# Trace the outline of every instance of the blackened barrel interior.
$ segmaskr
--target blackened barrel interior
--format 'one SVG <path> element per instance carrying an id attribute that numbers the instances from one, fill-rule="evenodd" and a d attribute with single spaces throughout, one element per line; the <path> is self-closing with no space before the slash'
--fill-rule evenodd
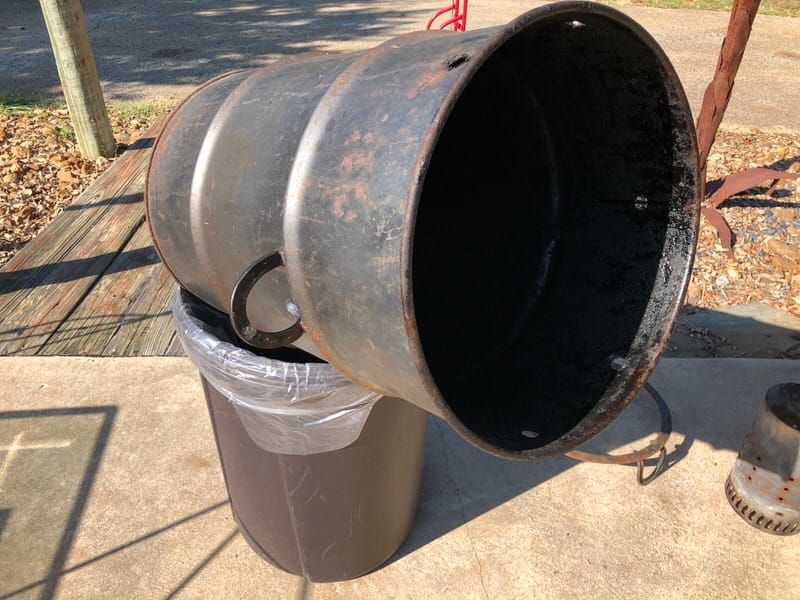
<path id="1" fill-rule="evenodd" d="M 510 450 L 530 451 L 570 434 L 592 410 L 614 400 L 628 382 L 611 368 L 611 360 L 620 355 L 634 367 L 663 345 L 663 323 L 671 323 L 681 297 L 693 235 L 692 201 L 696 182 L 691 124 L 684 121 L 688 111 L 675 110 L 674 75 L 665 73 L 664 62 L 635 32 L 614 22 L 588 14 L 580 20 L 546 20 L 514 35 L 482 65 L 456 102 L 437 142 L 424 183 L 416 220 L 413 250 L 413 303 L 424 354 L 433 379 L 455 415 L 479 437 Z"/>

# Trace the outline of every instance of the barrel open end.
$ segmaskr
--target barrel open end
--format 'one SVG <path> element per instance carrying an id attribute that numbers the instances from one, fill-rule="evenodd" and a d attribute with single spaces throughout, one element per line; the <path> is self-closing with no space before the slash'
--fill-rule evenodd
<path id="1" fill-rule="evenodd" d="M 514 458 L 542 458 L 566 452 L 596 435 L 616 417 L 640 389 L 664 348 L 683 297 L 694 250 L 700 198 L 699 176 L 691 115 L 676 76 L 651 37 L 614 10 L 572 2 L 566 7 L 535 11 L 511 24 L 504 39 L 462 90 L 435 145 L 420 196 L 413 243 L 413 305 L 421 346 L 430 374 L 429 388 L 448 409 L 451 424 L 470 440 L 489 451 Z M 612 369 L 613 357 L 623 357 L 632 368 L 623 373 Z"/>

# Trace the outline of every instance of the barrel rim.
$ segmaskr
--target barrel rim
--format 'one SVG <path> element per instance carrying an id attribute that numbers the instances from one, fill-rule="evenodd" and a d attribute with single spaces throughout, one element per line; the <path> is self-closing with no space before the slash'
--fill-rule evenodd
<path id="1" fill-rule="evenodd" d="M 475 446 L 494 455 L 519 460 L 531 460 L 547 458 L 573 450 L 599 435 L 633 400 L 644 385 L 666 347 L 677 320 L 686 292 L 695 255 L 704 185 L 699 170 L 699 153 L 690 105 L 674 67 L 659 44 L 641 25 L 620 11 L 594 2 L 564 1 L 539 7 L 525 13 L 504 26 L 498 27 L 482 47 L 479 54 L 470 58 L 457 81 L 443 101 L 439 111 L 420 148 L 415 169 L 417 175 L 407 193 L 403 243 L 401 253 L 401 292 L 407 337 L 417 342 L 411 350 L 411 355 L 425 390 L 443 416 L 457 432 Z M 687 116 L 686 126 L 690 145 L 686 163 L 694 166 L 693 199 L 685 205 L 690 211 L 688 245 L 688 255 L 676 286 L 677 292 L 652 332 L 654 339 L 636 365 L 630 365 L 616 377 L 593 407 L 574 427 L 552 442 L 527 450 L 511 450 L 497 446 L 469 429 L 444 399 L 428 366 L 420 340 L 413 300 L 413 244 L 417 214 L 431 157 L 448 119 L 458 100 L 474 76 L 487 61 L 508 42 L 523 31 L 571 16 L 577 21 L 588 15 L 605 19 L 610 23 L 623 26 L 653 54 L 664 73 L 666 88 L 672 102 L 672 113 Z M 647 305 L 646 313 L 651 312 L 652 300 Z"/>

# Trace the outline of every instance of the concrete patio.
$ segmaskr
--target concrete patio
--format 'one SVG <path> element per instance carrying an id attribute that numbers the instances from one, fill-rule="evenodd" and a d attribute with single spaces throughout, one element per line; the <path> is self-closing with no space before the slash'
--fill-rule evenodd
<path id="1" fill-rule="evenodd" d="M 746 359 L 664 359 L 651 379 L 672 408 L 675 430 L 669 444 L 668 469 L 646 488 L 635 483 L 635 467 L 580 464 L 566 458 L 533 463 L 504 462 L 474 449 L 434 418 L 428 431 L 422 491 L 417 521 L 407 541 L 385 566 L 360 579 L 334 584 L 311 584 L 271 567 L 249 549 L 232 520 L 200 387 L 193 366 L 184 358 L 114 358 L 8 357 L 0 359 L 6 385 L 0 424 L 0 446 L 6 451 L 0 471 L 0 598 L 551 598 L 797 599 L 796 568 L 800 561 L 798 538 L 767 535 L 744 523 L 728 505 L 722 486 L 766 388 L 773 384 L 797 379 L 799 361 Z M 605 451 L 647 436 L 658 426 L 654 405 L 641 398 L 592 445 Z"/>

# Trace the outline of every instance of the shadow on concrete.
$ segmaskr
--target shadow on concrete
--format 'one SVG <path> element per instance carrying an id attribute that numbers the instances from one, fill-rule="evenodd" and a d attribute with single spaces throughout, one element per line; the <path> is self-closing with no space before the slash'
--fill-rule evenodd
<path id="1" fill-rule="evenodd" d="M 558 475 L 577 463 L 566 456 L 532 463 L 508 461 L 491 456 L 471 446 L 440 420 L 432 417 L 428 432 L 421 501 L 417 522 L 408 539 L 391 560 L 397 560 L 452 530 Z M 789 315 L 765 305 L 750 305 L 717 311 L 704 310 L 682 317 L 665 355 L 687 358 L 715 357 L 780 358 L 800 358 L 800 331 L 792 324 L 799 322 Z M 731 404 L 710 406 L 705 398 L 697 403 L 689 390 L 679 398 L 665 396 L 665 400 L 672 412 L 674 431 L 681 435 L 672 437 L 664 469 L 659 477 L 669 478 L 669 470 L 683 460 L 698 440 L 717 448 L 738 451 L 756 413 L 760 397 L 741 397 L 737 383 L 728 379 L 703 384 L 731 388 L 724 396 Z M 657 408 L 643 395 L 633 402 L 619 418 L 598 437 L 581 448 L 586 451 L 619 454 L 621 448 L 642 447 L 659 427 Z M 600 478 L 605 469 L 625 469 L 630 472 L 633 494 L 635 490 L 636 465 L 617 466 L 593 465 Z M 656 458 L 645 461 L 645 475 L 655 464 Z M 658 387 L 657 373 L 651 380 Z M 699 364 L 695 361 L 686 361 L 687 365 Z"/>
<path id="2" fill-rule="evenodd" d="M 0 599 L 10 598 L 16 595 L 24 593 L 46 584 L 55 577 L 59 578 L 130 548 L 138 544 L 149 540 L 161 534 L 214 511 L 229 504 L 228 500 L 218 502 L 166 525 L 79 563 L 55 573 L 51 573 L 47 578 L 36 581 L 0 597 Z M 203 570 L 202 569 L 238 534 L 238 530 L 230 534 L 183 579 L 166 598 L 172 598 Z"/>
<path id="3" fill-rule="evenodd" d="M 670 358 L 761 358 L 800 359 L 800 319 L 762 303 L 745 305 L 736 305 L 715 309 L 702 309 L 690 306 L 685 307 L 666 349 L 664 356 Z"/>
<path id="4" fill-rule="evenodd" d="M 370 2 L 344 3 L 338 0 L 259 0 L 222 2 L 218 0 L 142 0 L 138 2 L 110 2 L 106 0 L 81 0 L 101 80 L 112 88 L 112 95 L 120 101 L 130 97 L 125 88 L 140 84 L 197 85 L 217 74 L 233 69 L 262 66 L 281 56 L 330 49 L 331 45 L 371 37 L 378 41 L 392 28 L 421 29 L 438 5 L 433 1 L 429 10 L 408 10 L 400 3 L 393 10 Z M 59 82 L 45 26 L 38 3 L 27 0 L 4 0 L 0 5 L 0 20 L 6 27 L 0 40 L 0 50 L 6 58 L 0 66 L 0 88 L 24 95 L 45 96 L 59 94 Z"/>
<path id="5" fill-rule="evenodd" d="M 492 456 L 470 445 L 439 419 L 431 417 L 427 436 L 421 498 L 416 521 L 409 536 L 389 562 L 395 561 L 517 496 L 541 484 L 573 466 L 575 462 L 565 457 L 558 457 L 550 460 L 529 463 L 509 461 Z"/>
<path id="6" fill-rule="evenodd" d="M 565 456 L 534 462 L 517 462 L 494 457 L 470 445 L 441 420 L 431 416 L 427 439 L 421 498 L 416 522 L 408 538 L 389 562 L 395 561 L 487 512 L 544 483 L 576 465 L 578 461 Z M 581 448 L 587 452 L 621 454 L 620 447 L 629 452 L 633 447 L 642 448 L 646 443 L 640 438 L 651 438 L 659 423 L 658 410 L 646 397 L 635 400 L 623 415 L 598 437 Z M 687 455 L 695 439 L 691 431 L 681 428 L 682 439 L 669 453 L 661 477 Z M 629 473 L 633 493 L 637 491 L 635 465 L 596 465 L 591 466 L 600 478 L 605 469 L 626 469 Z M 644 461 L 646 476 L 656 464 L 657 457 Z"/>
<path id="7" fill-rule="evenodd" d="M 417 520 L 408 538 L 390 561 L 396 561 L 455 529 L 469 525 L 470 521 L 543 484 L 577 464 L 567 457 L 558 457 L 544 461 L 531 463 L 508 461 L 491 456 L 471 446 L 439 419 L 431 417 L 426 449 L 421 497 Z M 709 372 L 709 361 L 685 360 L 670 360 L 649 379 L 655 387 L 672 391 L 664 399 L 671 409 L 675 434 L 668 443 L 669 452 L 664 470 L 646 489 L 636 485 L 636 465 L 587 465 L 594 472 L 587 477 L 602 478 L 607 471 L 624 469 L 629 473 L 630 484 L 619 490 L 625 495 L 618 498 L 620 503 L 636 502 L 636 494 L 659 494 L 658 487 L 670 486 L 670 471 L 688 455 L 698 441 L 720 450 L 738 451 L 750 429 L 767 386 L 757 394 L 743 394 L 742 390 L 752 386 L 752 381 L 765 379 L 764 373 L 773 373 L 771 385 L 787 379 L 785 374 L 795 368 L 789 361 L 783 375 L 775 373 L 774 361 L 749 361 L 732 376 L 729 360 L 721 359 L 712 363 L 720 365 L 720 378 L 714 378 L 714 371 Z M 643 446 L 640 438 L 650 439 L 657 423 L 657 409 L 642 394 L 607 430 L 582 448 L 586 451 L 620 453 L 629 450 L 632 441 L 637 448 Z M 570 498 L 557 497 L 550 500 L 571 510 Z M 645 475 L 654 466 L 655 458 L 645 462 Z M 723 483 L 720 479 L 719 488 L 722 495 Z"/>
<path id="8" fill-rule="evenodd" d="M 0 539 L 2 539 L 3 533 L 12 511 L 9 509 L 0 509 Z"/>
<path id="9" fill-rule="evenodd" d="M 299 586 L 295 598 L 297 600 L 308 600 L 312 597 L 314 584 L 309 581 L 305 578 L 300 578 Z"/>
<path id="10" fill-rule="evenodd" d="M 0 422 L 9 420 L 74 417 L 82 417 L 88 415 L 99 416 L 101 420 L 97 429 L 93 444 L 89 444 L 89 453 L 82 476 L 78 482 L 74 500 L 69 510 L 58 542 L 45 578 L 24 588 L 5 593 L 0 598 L 6 599 L 28 590 L 41 587 L 40 599 L 49 599 L 54 596 L 76 532 L 80 523 L 94 480 L 108 442 L 109 435 L 118 409 L 114 406 L 100 406 L 39 410 L 0 412 Z M 47 512 L 29 517 L 34 521 L 47 520 L 51 510 Z M 8 461 L 10 452 L 7 450 L 5 460 Z M 21 560 L 28 560 L 27 553 Z M 10 494 L 5 494 L 6 499 Z"/>
<path id="11" fill-rule="evenodd" d="M 238 529 L 235 529 L 227 535 L 225 539 L 221 542 L 188 573 L 164 599 L 169 600 L 177 596 L 204 568 L 239 534 Z"/>

